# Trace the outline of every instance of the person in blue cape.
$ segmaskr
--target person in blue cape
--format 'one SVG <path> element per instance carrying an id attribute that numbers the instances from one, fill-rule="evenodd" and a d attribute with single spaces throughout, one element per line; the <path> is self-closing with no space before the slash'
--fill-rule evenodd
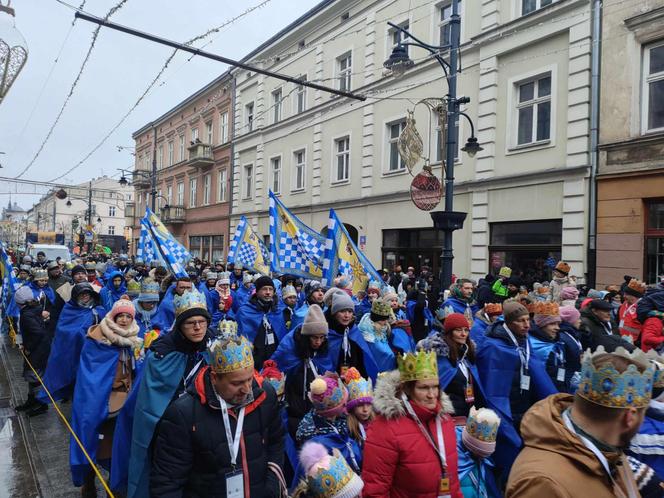
<path id="1" fill-rule="evenodd" d="M 106 313 L 105 309 L 99 305 L 99 296 L 88 282 L 76 284 L 73 288 L 70 301 L 66 303 L 59 317 L 43 380 L 44 384 L 56 401 L 67 398 L 71 395 L 76 377 L 81 352 L 87 331 L 90 327 L 99 323 Z M 41 391 L 37 398 L 44 402 L 50 402 L 49 397 Z"/>
<path id="2" fill-rule="evenodd" d="M 299 448 L 307 441 L 318 442 L 327 448 L 330 452 L 335 449 L 339 451 L 356 473 L 360 474 L 362 463 L 362 454 L 359 444 L 350 435 L 345 414 L 345 405 L 348 398 L 348 392 L 343 382 L 336 373 L 327 372 L 325 375 L 317 377 L 311 384 L 309 390 L 309 397 L 313 407 L 304 417 L 298 427 L 296 437 L 296 442 Z M 298 468 L 296 472 L 296 478 L 300 475 L 302 469 Z"/>
<path id="3" fill-rule="evenodd" d="M 466 424 L 456 426 L 458 465 L 458 475 L 461 486 L 461 490 L 464 498 L 502 498 L 502 494 L 498 485 L 495 474 L 495 469 L 491 456 L 495 452 L 497 432 L 501 421 L 497 414 L 491 410 L 486 408 L 475 409 L 475 407 L 471 407 Z"/>
<path id="4" fill-rule="evenodd" d="M 266 276 L 260 276 L 255 283 L 256 292 L 248 301 L 242 304 L 236 315 L 238 324 L 238 333 L 248 339 L 253 345 L 254 364 L 259 371 L 262 367 L 264 361 L 270 358 L 277 348 L 279 343 L 285 336 L 287 332 L 281 311 L 279 307 L 272 280 Z"/>
<path id="5" fill-rule="evenodd" d="M 190 277 L 181 277 L 176 279 L 175 286 L 171 289 L 167 290 L 162 299 L 155 315 L 152 321 L 153 326 L 163 331 L 169 331 L 173 325 L 175 320 L 175 309 L 174 302 L 175 296 L 182 296 L 187 292 L 192 291 L 192 283 Z M 206 301 L 206 309 L 207 307 L 207 299 Z"/>
<path id="6" fill-rule="evenodd" d="M 389 323 L 391 315 L 391 306 L 380 298 L 373 300 L 371 307 L 371 311 L 362 316 L 358 324 L 358 328 L 367 344 L 373 358 L 378 368 L 379 373 L 396 369 L 396 357 L 389 340 L 392 333 Z"/>
<path id="7" fill-rule="evenodd" d="M 310 383 L 319 375 L 336 369 L 327 344 L 328 325 L 322 310 L 319 306 L 314 304 L 310 306 L 304 322 L 301 326 L 290 332 L 283 338 L 271 359 L 276 362 L 277 366 L 286 375 L 285 388 L 286 409 L 288 417 L 288 432 L 294 440 L 299 422 L 311 408 L 311 403 L 307 395 L 307 389 Z M 291 461 L 293 466 L 297 466 L 297 461 Z"/>
<path id="8" fill-rule="evenodd" d="M 230 287 L 230 280 L 229 273 L 221 273 L 215 285 L 214 289 L 210 290 L 208 294 L 213 304 L 207 306 L 212 316 L 211 328 L 215 330 L 220 322 L 226 320 L 234 320 L 235 316 L 232 310 L 233 298 L 233 293 Z"/>
<path id="9" fill-rule="evenodd" d="M 282 305 L 282 312 L 286 328 L 290 331 L 292 330 L 292 324 L 295 312 L 297 301 L 297 293 L 292 285 L 288 285 L 284 287 L 283 286 L 281 299 Z"/>
<path id="10" fill-rule="evenodd" d="M 479 347 L 485 339 L 486 330 L 502 316 L 502 303 L 485 303 L 484 306 L 475 313 L 475 318 L 470 329 L 470 337 L 476 344 Z"/>
<path id="11" fill-rule="evenodd" d="M 296 307 L 292 318 L 291 325 L 289 330 L 293 330 L 301 324 L 302 324 L 307 313 L 309 306 L 313 304 L 316 304 L 322 308 L 325 308 L 323 303 L 325 294 L 325 289 L 319 281 L 311 280 L 304 285 L 304 291 L 305 301 Z"/>
<path id="12" fill-rule="evenodd" d="M 46 306 L 49 310 L 56 305 L 56 294 L 52 287 L 48 286 L 48 274 L 46 270 L 38 268 L 33 270 L 32 275 L 32 281 L 28 284 L 33 293 L 35 300 L 42 302 L 44 297 L 47 301 Z"/>
<path id="13" fill-rule="evenodd" d="M 109 274 L 105 287 L 100 291 L 101 303 L 108 312 L 111 309 L 113 305 L 122 295 L 126 294 L 127 290 L 125 276 L 120 272 L 114 271 Z"/>
<path id="14" fill-rule="evenodd" d="M 644 420 L 639 429 L 638 433 L 631 439 L 628 453 L 634 456 L 641 462 L 651 467 L 660 478 L 664 475 L 664 364 L 661 357 L 652 360 L 655 355 L 648 354 L 655 369 L 653 381 L 652 398 L 649 403 L 646 411 Z"/>
<path id="15" fill-rule="evenodd" d="M 213 292 L 219 278 L 219 273 L 212 271 L 210 271 L 204 274 L 204 282 L 205 286 L 203 294 L 206 296 L 208 311 L 213 314 L 215 306 L 215 297 L 213 296 Z"/>
<path id="16" fill-rule="evenodd" d="M 249 272 L 244 272 L 241 280 L 238 286 L 233 297 L 232 309 L 234 313 L 238 312 L 241 305 L 248 301 L 252 294 L 254 290 L 253 277 Z"/>
<path id="17" fill-rule="evenodd" d="M 365 296 L 362 299 L 355 307 L 355 316 L 359 319 L 371 311 L 371 307 L 373 302 L 381 296 L 381 285 L 376 281 L 370 281 L 367 287 Z"/>
<path id="18" fill-rule="evenodd" d="M 413 339 L 417 342 L 425 338 L 429 333 L 434 322 L 434 318 L 433 314 L 429 308 L 427 297 L 427 283 L 425 279 L 419 278 L 416 283 L 416 288 L 408 294 L 406 304 L 406 311 L 411 327 Z"/>
<path id="19" fill-rule="evenodd" d="M 175 322 L 171 331 L 162 335 L 152 343 L 146 357 L 140 382 L 134 385 L 126 405 L 120 413 L 113 446 L 114 453 L 125 457 L 114 460 L 111 476 L 112 489 L 127 490 L 127 498 L 147 498 L 149 494 L 149 483 L 151 447 L 155 429 L 170 402 L 186 391 L 198 371 L 207 364 L 205 352 L 207 341 L 211 336 L 207 328 L 211 320 L 204 296 L 197 292 L 188 291 L 181 296 L 175 296 L 173 301 L 175 308 Z"/>
<path id="20" fill-rule="evenodd" d="M 328 340 L 328 345 L 331 357 L 337 372 L 343 375 L 348 368 L 355 367 L 364 378 L 370 377 L 374 383 L 379 371 L 378 366 L 367 343 L 359 329 L 354 323 L 354 303 L 347 293 L 340 289 L 331 289 L 326 295 L 326 302 L 327 308 L 325 315 L 329 327 Z"/>
<path id="21" fill-rule="evenodd" d="M 243 283 L 243 265 L 239 262 L 235 262 L 233 266 L 232 272 L 230 276 L 231 284 L 232 288 L 237 290 Z"/>
<path id="22" fill-rule="evenodd" d="M 456 281 L 450 288 L 450 295 L 441 305 L 444 311 L 444 316 L 454 313 L 459 313 L 465 316 L 468 321 L 472 326 L 476 314 L 480 307 L 476 302 L 474 297 L 475 291 L 475 286 L 472 280 L 461 278 Z"/>
<path id="23" fill-rule="evenodd" d="M 134 303 L 136 311 L 136 321 L 139 326 L 139 337 L 143 337 L 145 333 L 153 329 L 153 319 L 157 312 L 157 308 L 159 301 L 159 284 L 150 278 L 144 278 L 140 285 L 140 292 Z"/>
<path id="24" fill-rule="evenodd" d="M 506 480 L 512 465 L 522 446 L 519 430 L 522 417 L 532 405 L 557 391 L 542 365 L 532 354 L 532 346 L 528 336 L 530 325 L 529 313 L 526 307 L 515 301 L 505 301 L 503 305 L 504 321 L 495 322 L 487 331 L 486 339 L 478 351 L 476 364 L 488 407 L 497 412 L 501 419 L 494 460 L 502 472 L 502 477 Z"/>
<path id="25" fill-rule="evenodd" d="M 484 406 L 486 402 L 482 386 L 476 366 L 476 350 L 475 345 L 469 337 L 469 325 L 464 315 L 459 313 L 451 313 L 444 319 L 444 333 L 435 332 L 417 344 L 418 349 L 435 352 L 437 357 L 438 372 L 441 389 L 448 395 L 453 405 L 456 416 L 468 416 L 470 408 L 474 406 Z"/>
<path id="26" fill-rule="evenodd" d="M 535 303 L 535 312 L 529 333 L 533 351 L 533 356 L 540 361 L 559 392 L 570 392 L 570 386 L 569 382 L 574 372 L 573 370 L 568 371 L 565 353 L 565 344 L 560 338 L 559 334 L 561 319 L 559 315 L 559 307 L 557 303 Z"/>
<path id="27" fill-rule="evenodd" d="M 88 330 L 81 353 L 73 400 L 71 422 L 72 428 L 90 457 L 94 463 L 110 470 L 111 466 L 113 435 L 118 414 L 126 401 L 135 377 L 134 359 L 143 346 L 143 341 L 138 336 L 139 328 L 134 319 L 135 309 L 132 302 L 124 296 L 117 301 L 99 324 L 93 326 Z M 81 492 L 82 496 L 90 496 L 95 489 L 95 474 L 77 440 L 72 436 L 70 440 L 70 468 L 74 485 L 82 487 Z"/>
<path id="28" fill-rule="evenodd" d="M 393 292 L 389 292 L 383 296 L 382 300 L 390 305 L 392 313 L 388 322 L 392 331 L 389 337 L 389 343 L 392 350 L 397 354 L 403 354 L 415 351 L 415 343 L 412 337 L 412 333 L 409 320 L 404 309 L 400 306 L 398 294 Z"/>

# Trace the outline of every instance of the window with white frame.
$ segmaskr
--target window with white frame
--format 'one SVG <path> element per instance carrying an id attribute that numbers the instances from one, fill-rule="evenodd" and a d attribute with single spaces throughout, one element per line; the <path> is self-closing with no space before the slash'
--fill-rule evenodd
<path id="1" fill-rule="evenodd" d="M 190 189 L 189 198 L 189 207 L 192 208 L 196 207 L 197 203 L 197 180 L 196 178 L 192 178 L 189 182 Z"/>
<path id="2" fill-rule="evenodd" d="M 407 41 L 407 35 L 401 31 L 394 28 L 390 28 L 389 32 L 389 36 L 391 45 L 391 49 L 394 49 L 398 45 Z M 407 21 L 398 25 L 401 27 L 406 30 L 410 29 L 409 28 L 409 22 Z M 407 46 L 403 48 L 408 52 L 408 48 Z"/>
<path id="3" fill-rule="evenodd" d="M 272 92 L 272 99 L 273 119 L 273 123 L 277 123 L 281 120 L 282 112 L 282 92 L 281 88 L 280 88 Z"/>
<path id="4" fill-rule="evenodd" d="M 304 112 L 306 109 L 306 87 L 303 85 L 297 85 L 296 96 L 296 110 L 295 108 L 297 114 Z M 306 75 L 301 75 L 298 79 L 302 81 L 307 81 Z"/>
<path id="5" fill-rule="evenodd" d="M 179 160 L 180 162 L 185 160 L 185 136 L 180 134 L 179 139 Z"/>
<path id="6" fill-rule="evenodd" d="M 210 198 L 211 180 L 211 176 L 210 174 L 206 174 L 203 178 L 203 205 L 207 205 L 206 206 L 210 204 Z"/>
<path id="7" fill-rule="evenodd" d="M 436 137 L 436 152 L 435 156 L 437 162 L 441 162 L 442 158 L 442 147 L 447 141 L 446 130 L 443 130 L 442 136 L 441 138 L 440 128 L 436 127 L 435 131 Z M 454 124 L 455 140 L 456 144 L 454 157 L 455 161 L 459 161 L 459 154 L 461 146 L 460 140 L 459 127 L 459 117 L 457 116 Z"/>
<path id="8" fill-rule="evenodd" d="M 116 213 L 116 207 L 114 206 L 109 206 L 109 212 L 108 216 L 111 217 L 115 217 Z"/>
<path id="9" fill-rule="evenodd" d="M 346 136 L 334 140 L 334 155 L 333 180 L 332 178 L 333 183 L 349 181 L 350 165 L 350 136 Z"/>
<path id="10" fill-rule="evenodd" d="M 227 169 L 223 169 L 218 171 L 218 186 L 217 190 L 218 198 L 218 202 L 226 202 L 227 198 Z"/>
<path id="11" fill-rule="evenodd" d="M 516 100 L 517 138 L 516 145 L 526 145 L 550 140 L 552 123 L 551 122 L 551 90 L 552 78 L 550 72 L 516 84 Z"/>
<path id="12" fill-rule="evenodd" d="M 387 138 L 388 156 L 387 173 L 391 173 L 405 170 L 405 163 L 398 153 L 398 139 L 406 124 L 406 119 L 400 120 L 387 124 Z"/>
<path id="13" fill-rule="evenodd" d="M 251 132 L 253 130 L 254 114 L 254 104 L 255 103 L 251 102 L 245 105 L 245 124 L 247 132 Z"/>
<path id="14" fill-rule="evenodd" d="M 228 140 L 228 112 L 225 112 L 220 115 L 220 143 L 225 144 Z"/>
<path id="15" fill-rule="evenodd" d="M 643 106 L 643 132 L 656 131 L 664 129 L 664 43 L 660 42 L 656 44 L 644 48 L 643 75 L 643 96 L 642 100 Z"/>
<path id="16" fill-rule="evenodd" d="M 214 145 L 213 130 L 213 125 L 212 121 L 210 121 L 206 123 L 206 143 L 209 145 Z"/>
<path id="17" fill-rule="evenodd" d="M 350 91 L 351 89 L 352 58 L 351 52 L 342 55 L 337 58 L 337 75 L 339 83 L 339 89 L 342 91 Z"/>
<path id="18" fill-rule="evenodd" d="M 198 127 L 195 127 L 191 129 L 191 142 L 195 142 L 194 143 L 199 139 L 199 132 Z"/>
<path id="19" fill-rule="evenodd" d="M 174 163 L 174 144 L 172 140 L 168 142 L 168 166 L 172 166 Z"/>
<path id="20" fill-rule="evenodd" d="M 178 182 L 177 185 L 177 196 L 176 201 L 177 206 L 184 206 L 184 182 Z"/>
<path id="21" fill-rule="evenodd" d="M 275 157 L 270 159 L 271 183 L 271 188 L 274 194 L 280 194 L 281 190 L 281 157 Z"/>
<path id="22" fill-rule="evenodd" d="M 439 43 L 442 46 L 451 44 L 451 27 L 452 5 L 452 1 L 446 1 L 438 6 L 438 21 Z M 461 14 L 461 0 L 458 1 L 458 13 Z"/>
<path id="23" fill-rule="evenodd" d="M 162 143 L 158 148 L 157 159 L 157 163 L 158 169 L 162 169 L 163 165 L 163 158 L 164 148 Z"/>
<path id="24" fill-rule="evenodd" d="M 521 0 L 521 14 L 524 15 L 528 14 L 537 10 L 552 3 L 555 0 Z"/>
<path id="25" fill-rule="evenodd" d="M 244 184 L 243 199 L 251 199 L 253 192 L 253 167 L 252 163 L 244 166 Z"/>
<path id="26" fill-rule="evenodd" d="M 162 205 L 162 190 L 160 189 L 158 189 L 157 194 L 157 208 L 160 209 L 161 209 Z"/>
<path id="27" fill-rule="evenodd" d="M 293 167 L 292 190 L 295 191 L 301 191 L 305 189 L 306 160 L 306 151 L 304 149 L 293 152 Z"/>
<path id="28" fill-rule="evenodd" d="M 168 185 L 167 188 L 166 193 L 167 191 L 166 197 L 166 201 L 169 205 L 172 204 L 173 190 L 173 189 L 172 185 Z"/>
<path id="29" fill-rule="evenodd" d="M 110 224 L 107 228 L 107 234 L 110 235 L 115 235 L 115 226 L 111 225 Z"/>

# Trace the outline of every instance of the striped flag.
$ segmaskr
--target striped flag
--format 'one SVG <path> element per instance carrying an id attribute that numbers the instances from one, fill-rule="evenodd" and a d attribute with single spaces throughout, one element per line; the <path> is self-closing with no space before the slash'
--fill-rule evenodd
<path id="1" fill-rule="evenodd" d="M 255 232 L 244 216 L 242 216 L 236 228 L 236 232 L 230 244 L 227 259 L 228 264 L 242 263 L 247 268 L 251 270 L 268 276 L 270 272 L 270 254 L 262 239 Z"/>
<path id="2" fill-rule="evenodd" d="M 149 208 L 146 208 L 146 214 L 141 220 L 141 234 L 137 249 L 137 257 L 141 258 L 147 263 L 157 260 L 177 277 L 186 277 L 188 273 L 184 270 L 187 263 L 191 258 L 191 253 L 178 241 L 173 237 L 160 220 Z"/>

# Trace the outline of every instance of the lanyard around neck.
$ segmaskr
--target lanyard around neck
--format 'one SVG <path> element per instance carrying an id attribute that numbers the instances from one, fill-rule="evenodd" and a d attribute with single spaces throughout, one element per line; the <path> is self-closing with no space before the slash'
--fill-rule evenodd
<path id="1" fill-rule="evenodd" d="M 528 338 L 526 336 L 525 343 L 525 348 L 519 344 L 517 340 L 511 331 L 506 324 L 502 324 L 509 337 L 515 346 L 519 355 L 520 360 L 521 364 L 521 372 L 523 373 L 527 372 L 529 367 L 530 353 L 530 346 Z"/>
<path id="2" fill-rule="evenodd" d="M 223 418 L 227 442 L 231 459 L 231 464 L 233 468 L 236 466 L 237 457 L 239 452 L 239 448 L 245 413 L 245 406 L 240 409 L 235 432 L 235 436 L 232 435 L 228 411 L 228 407 L 226 402 L 217 393 L 217 398 L 220 404 Z"/>
<path id="3" fill-rule="evenodd" d="M 433 448 L 438 456 L 442 467 L 442 471 L 446 474 L 446 468 L 445 447 L 442 432 L 442 426 L 440 416 L 436 415 L 436 428 L 438 443 L 438 447 L 434 442 L 429 432 L 423 424 L 415 412 L 406 395 L 402 393 L 401 395 L 401 399 L 409 414 L 417 424 L 420 430 L 429 443 Z"/>

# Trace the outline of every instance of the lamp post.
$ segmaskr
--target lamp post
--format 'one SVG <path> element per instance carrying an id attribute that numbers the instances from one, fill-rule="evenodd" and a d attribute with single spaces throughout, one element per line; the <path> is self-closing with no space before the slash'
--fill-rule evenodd
<path id="1" fill-rule="evenodd" d="M 454 164 L 457 139 L 456 121 L 459 116 L 464 116 L 471 125 L 471 136 L 462 150 L 472 157 L 482 149 L 474 135 L 474 126 L 469 116 L 460 110 L 461 105 L 471 101 L 466 97 L 457 98 L 458 53 L 460 44 L 460 17 L 458 12 L 459 0 L 452 0 L 452 11 L 449 23 L 450 29 L 450 41 L 448 45 L 436 46 L 428 44 L 418 39 L 405 29 L 393 23 L 387 23 L 394 29 L 404 34 L 409 40 L 398 43 L 383 66 L 392 71 L 395 76 L 399 76 L 415 65 L 409 55 L 406 47 L 413 46 L 427 50 L 442 67 L 448 86 L 447 101 L 446 155 L 443 169 L 445 192 L 444 210 L 430 213 L 435 227 L 443 232 L 444 236 L 440 275 L 441 293 L 451 285 L 453 258 L 453 231 L 462 228 L 467 213 L 453 211 L 454 180 Z M 449 63 L 442 58 L 441 53 L 449 49 Z"/>

